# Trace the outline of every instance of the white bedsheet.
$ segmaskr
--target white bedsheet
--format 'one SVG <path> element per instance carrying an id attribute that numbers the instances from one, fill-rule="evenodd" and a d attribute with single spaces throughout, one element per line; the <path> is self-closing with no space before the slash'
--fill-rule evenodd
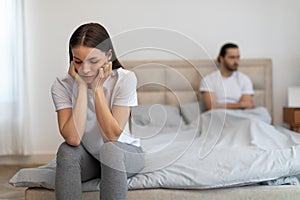
<path id="1" fill-rule="evenodd" d="M 188 125 L 183 124 L 173 130 L 169 128 L 157 133 L 152 136 L 147 135 L 142 141 L 142 145 L 146 153 L 146 166 L 141 173 L 133 177 L 128 180 L 129 189 L 156 188 L 166 188 L 197 189 L 214 188 L 253 184 L 260 182 L 273 180 L 282 183 L 287 179 L 279 178 L 296 175 L 300 179 L 300 134 L 293 132 L 281 127 L 275 127 L 270 124 L 271 119 L 265 108 L 257 108 L 253 110 L 215 110 L 204 113 L 199 117 L 195 117 L 194 121 Z M 50 189 L 54 189 L 55 169 L 56 163 L 55 160 L 46 165 L 38 168 L 26 168 L 22 169 L 11 178 L 10 183 L 15 186 L 24 187 L 44 187 Z M 92 191 L 99 190 L 100 179 L 94 179 L 83 183 L 82 191 Z M 149 131 L 154 130 L 153 127 L 149 127 Z M 296 183 L 295 178 L 290 181 Z"/>
<path id="2" fill-rule="evenodd" d="M 288 130 L 283 128 L 270 125 L 271 118 L 263 107 L 258 109 L 244 111 L 238 110 L 214 110 L 201 114 L 201 133 L 195 129 L 188 129 L 184 131 L 176 131 L 176 133 L 169 133 L 159 134 L 142 142 L 143 146 L 147 153 L 146 168 L 139 174 L 129 180 L 129 188 L 191 188 L 189 189 L 228 187 L 231 186 L 251 184 L 268 180 L 273 180 L 282 177 L 300 174 L 300 134 Z"/>

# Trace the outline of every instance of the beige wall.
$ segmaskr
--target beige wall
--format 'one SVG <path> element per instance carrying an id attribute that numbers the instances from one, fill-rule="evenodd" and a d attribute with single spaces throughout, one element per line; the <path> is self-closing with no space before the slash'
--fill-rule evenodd
<path id="1" fill-rule="evenodd" d="M 58 133 L 56 118 L 50 92 L 51 85 L 55 77 L 67 72 L 67 48 L 69 36 L 76 27 L 83 22 L 96 21 L 102 23 L 109 31 L 114 40 L 116 49 L 125 59 L 162 58 L 168 59 L 180 56 L 193 59 L 211 57 L 215 58 L 221 45 L 227 41 L 233 41 L 239 44 L 242 57 L 250 58 L 261 57 L 268 57 L 273 59 L 274 117 L 275 124 L 282 124 L 282 107 L 287 104 L 287 87 L 291 85 L 300 85 L 300 48 L 299 41 L 300 29 L 299 25 L 300 13 L 300 0 L 229 0 L 225 1 L 219 0 L 194 0 L 184 1 L 164 0 L 142 1 L 138 0 L 124 1 L 109 1 L 89 0 L 85 1 L 73 0 L 25 0 L 26 61 L 28 76 L 30 111 L 30 136 L 31 144 L 28 148 L 33 154 L 54 153 L 62 140 Z M 148 41 L 147 45 L 159 45 L 162 40 L 166 48 L 177 53 L 177 55 L 165 51 L 151 50 L 128 52 L 144 42 Z M 162 38 L 158 39 L 148 31 L 143 31 L 142 27 L 156 27 L 163 30 Z"/>

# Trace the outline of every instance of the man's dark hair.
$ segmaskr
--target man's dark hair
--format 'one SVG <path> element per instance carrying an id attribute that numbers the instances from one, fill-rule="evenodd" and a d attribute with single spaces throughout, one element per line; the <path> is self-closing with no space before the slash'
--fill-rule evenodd
<path id="1" fill-rule="evenodd" d="M 220 57 L 224 57 L 226 54 L 227 49 L 232 48 L 238 48 L 238 45 L 237 45 L 233 43 L 227 43 L 225 44 L 221 47 L 219 55 L 217 59 L 217 60 L 220 64 Z"/>

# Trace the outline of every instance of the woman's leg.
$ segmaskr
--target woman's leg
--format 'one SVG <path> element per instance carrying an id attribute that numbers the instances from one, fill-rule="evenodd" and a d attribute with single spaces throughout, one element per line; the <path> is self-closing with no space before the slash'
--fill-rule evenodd
<path id="1" fill-rule="evenodd" d="M 100 175 L 100 165 L 99 161 L 92 157 L 85 149 L 82 145 L 76 146 L 78 147 L 71 146 L 64 142 L 61 145 L 58 150 L 57 157 L 56 175 L 55 184 L 55 194 L 57 200 L 82 200 L 82 195 L 81 182 L 94 178 L 99 177 Z"/>
<path id="2" fill-rule="evenodd" d="M 132 176 L 138 173 L 144 166 L 144 154 L 141 148 L 131 145 L 123 143 L 117 142 L 107 142 L 102 146 L 100 151 L 101 171 L 100 196 L 100 200 L 126 200 L 127 196 L 128 187 L 127 182 L 127 178 Z"/>

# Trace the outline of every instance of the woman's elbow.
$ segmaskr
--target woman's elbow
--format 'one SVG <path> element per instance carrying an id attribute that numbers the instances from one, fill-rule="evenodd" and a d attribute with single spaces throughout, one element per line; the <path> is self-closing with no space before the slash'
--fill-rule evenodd
<path id="1" fill-rule="evenodd" d="M 75 131 L 70 131 L 64 128 L 60 129 L 60 131 L 61 136 L 64 138 L 64 139 L 66 143 L 72 146 L 79 146 L 81 143 L 81 138 L 77 132 Z"/>
<path id="2" fill-rule="evenodd" d="M 123 131 L 124 130 L 119 129 L 121 130 L 116 131 L 110 130 L 112 131 L 106 131 L 106 133 L 104 137 L 104 141 L 107 142 L 113 142 L 118 141 L 118 140 L 120 136 Z"/>
<path id="3" fill-rule="evenodd" d="M 81 143 L 81 141 L 79 140 L 65 140 L 67 144 L 68 143 L 70 145 L 75 147 L 80 145 Z"/>
<path id="4" fill-rule="evenodd" d="M 81 143 L 81 139 L 78 137 L 66 137 L 65 140 L 65 142 L 69 144 L 70 145 L 75 147 L 80 145 Z"/>

